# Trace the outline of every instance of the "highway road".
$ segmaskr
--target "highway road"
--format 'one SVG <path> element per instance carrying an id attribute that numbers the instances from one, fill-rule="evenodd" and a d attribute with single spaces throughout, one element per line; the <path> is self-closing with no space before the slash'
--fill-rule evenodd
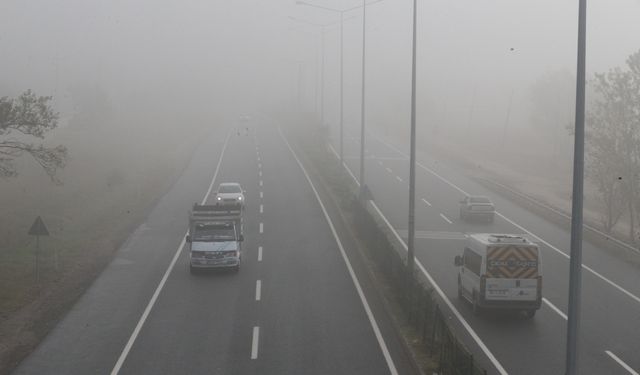
<path id="1" fill-rule="evenodd" d="M 466 330 L 452 313 L 452 321 L 465 342 L 492 372 L 515 374 L 563 374 L 564 370 L 570 233 L 563 229 L 485 188 L 454 164 L 419 153 L 416 180 L 416 257 L 433 277 L 470 327 Z M 640 270 L 585 241 L 583 260 L 583 289 L 579 373 L 584 374 L 637 374 L 640 370 L 640 357 L 636 352 L 640 345 Z M 476 232 L 523 234 L 540 245 L 542 252 L 543 290 L 544 304 L 533 320 L 527 320 L 514 314 L 492 313 L 474 316 L 467 304 L 457 299 L 457 270 L 453 263 L 454 256 L 461 253 L 465 234 Z M 408 206 L 408 183 L 409 179 L 408 148 L 396 145 L 374 134 L 369 134 L 366 139 L 365 180 L 380 210 L 401 236 L 406 237 Z M 463 222 L 459 218 L 459 201 L 467 194 L 488 195 L 495 203 L 498 214 L 493 224 Z M 359 168 L 360 139 L 356 137 L 347 137 L 344 144 L 345 163 L 356 181 Z M 334 153 L 339 142 L 334 140 Z"/>
<path id="2" fill-rule="evenodd" d="M 224 129 L 214 131 L 198 148 L 184 173 L 117 253 L 114 259 L 71 310 L 33 353 L 20 364 L 14 374 L 380 374 L 415 374 L 407 355 L 349 239 L 336 237 L 341 230 L 330 225 L 325 210 L 295 156 L 275 124 L 250 121 L 248 132 Z M 191 275 L 188 269 L 188 253 L 184 242 L 189 207 L 195 202 L 202 202 L 212 198 L 210 191 L 222 181 L 239 181 L 247 191 L 242 265 L 239 273 L 215 272 Z"/>

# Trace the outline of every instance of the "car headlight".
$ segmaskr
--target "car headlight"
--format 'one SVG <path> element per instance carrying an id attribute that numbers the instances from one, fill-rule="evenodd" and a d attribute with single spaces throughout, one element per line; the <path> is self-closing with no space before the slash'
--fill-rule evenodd
<path id="1" fill-rule="evenodd" d="M 241 196 L 239 196 L 238 199 L 240 201 L 242 201 L 243 197 Z"/>
<path id="2" fill-rule="evenodd" d="M 219 201 L 223 200 L 222 199 L 219 195 L 216 199 Z"/>

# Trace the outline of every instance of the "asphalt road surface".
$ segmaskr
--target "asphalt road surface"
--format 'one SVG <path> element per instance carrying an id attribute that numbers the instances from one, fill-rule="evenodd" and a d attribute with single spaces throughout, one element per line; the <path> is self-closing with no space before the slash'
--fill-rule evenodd
<path id="1" fill-rule="evenodd" d="M 116 257 L 66 316 L 50 333 L 37 349 L 19 365 L 16 374 L 363 374 L 415 373 L 384 309 L 348 239 L 343 238 L 339 245 L 311 186 L 295 157 L 275 124 L 250 121 L 249 132 L 226 129 L 215 131 L 202 142 L 184 173 L 117 253 Z M 184 242 L 189 207 L 195 202 L 202 202 L 208 191 L 224 181 L 240 182 L 247 192 L 242 263 L 239 273 L 214 272 L 191 275 L 188 268 L 188 252 Z"/>
<path id="2" fill-rule="evenodd" d="M 467 329 L 452 315 L 452 320 L 462 338 L 491 372 L 499 373 L 500 368 L 511 374 L 564 374 L 565 355 L 570 233 L 487 189 L 445 160 L 436 160 L 424 154 L 419 154 L 416 178 L 416 257 L 433 277 L 471 328 Z M 583 252 L 582 308 L 579 374 L 637 374 L 640 370 L 640 357 L 637 353 L 640 343 L 640 270 L 585 241 Z M 527 320 L 516 314 L 490 313 L 474 317 L 468 304 L 457 299 L 457 269 L 453 264 L 453 257 L 462 253 L 465 233 L 484 233 L 523 234 L 540 246 L 542 255 L 543 289 L 544 305 L 533 319 Z M 382 212 L 401 236 L 406 237 L 408 206 L 408 183 L 409 179 L 408 148 L 394 145 L 371 133 L 366 139 L 365 180 Z M 467 194 L 487 195 L 494 201 L 498 214 L 493 223 L 468 223 L 459 218 L 459 201 Z M 358 179 L 360 143 L 359 137 L 347 137 L 344 144 L 345 161 L 354 178 Z M 470 330 L 478 336 L 480 340 L 473 340 Z M 339 141 L 334 140 L 335 150 Z"/>

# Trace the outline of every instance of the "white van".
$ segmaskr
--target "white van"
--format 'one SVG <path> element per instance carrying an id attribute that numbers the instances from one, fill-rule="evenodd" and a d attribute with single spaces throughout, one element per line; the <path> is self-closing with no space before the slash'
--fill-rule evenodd
<path id="1" fill-rule="evenodd" d="M 540 253 L 537 245 L 520 236 L 499 234 L 470 234 L 462 254 L 455 257 L 455 265 L 459 267 L 458 278 L 458 297 L 468 300 L 472 304 L 474 314 L 478 314 L 482 309 L 489 308 L 520 310 L 525 312 L 528 317 L 533 317 L 542 304 L 542 279 L 540 267 Z"/>

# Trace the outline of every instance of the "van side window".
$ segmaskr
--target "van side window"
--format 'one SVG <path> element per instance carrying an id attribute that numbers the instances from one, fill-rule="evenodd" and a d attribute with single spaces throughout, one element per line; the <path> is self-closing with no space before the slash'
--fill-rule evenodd
<path id="1" fill-rule="evenodd" d="M 479 276 L 481 272 L 481 267 L 482 257 L 474 252 L 468 248 L 464 248 L 464 266 L 468 269 L 475 274 Z"/>

